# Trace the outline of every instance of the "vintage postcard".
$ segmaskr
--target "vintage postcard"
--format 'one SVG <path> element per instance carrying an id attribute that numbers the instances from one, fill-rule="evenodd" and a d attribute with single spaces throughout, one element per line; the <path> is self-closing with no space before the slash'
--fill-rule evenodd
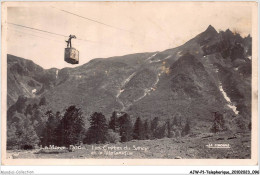
<path id="1" fill-rule="evenodd" d="M 2 164 L 7 165 L 258 165 L 258 113 L 257 108 L 258 100 L 257 75 L 258 35 L 257 2 L 219 2 L 214 2 L 2 2 L 2 10 L 2 114 Z"/>

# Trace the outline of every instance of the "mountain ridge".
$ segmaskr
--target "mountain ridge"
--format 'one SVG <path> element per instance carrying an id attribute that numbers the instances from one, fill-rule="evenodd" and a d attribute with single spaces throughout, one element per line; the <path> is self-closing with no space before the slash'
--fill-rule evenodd
<path id="1" fill-rule="evenodd" d="M 94 112 L 101 112 L 108 116 L 114 111 L 123 111 L 128 113 L 134 117 L 152 118 L 158 116 L 162 118 L 166 118 L 178 115 L 196 119 L 212 120 L 211 113 L 214 111 L 219 111 L 231 117 L 241 115 L 249 119 L 251 115 L 251 69 L 250 49 L 252 44 L 250 36 L 243 38 L 238 34 L 234 34 L 229 30 L 223 31 L 218 33 L 210 24 L 207 29 L 182 45 L 178 47 L 158 52 L 137 53 L 128 55 L 105 58 L 99 58 L 91 60 L 87 63 L 74 68 L 53 69 L 44 69 L 36 66 L 32 63 L 21 60 L 19 63 L 13 63 L 14 59 L 12 55 L 7 55 L 8 67 L 8 107 L 14 105 L 19 96 L 26 96 L 28 98 L 40 98 L 45 97 L 47 100 L 47 107 L 55 111 L 62 111 L 71 104 L 81 107 L 85 115 L 88 116 Z"/>

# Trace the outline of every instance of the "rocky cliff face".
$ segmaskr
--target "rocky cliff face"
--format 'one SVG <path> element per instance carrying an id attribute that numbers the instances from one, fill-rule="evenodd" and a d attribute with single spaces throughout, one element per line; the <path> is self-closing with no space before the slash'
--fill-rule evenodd
<path id="1" fill-rule="evenodd" d="M 113 111 L 124 111 L 135 117 L 151 118 L 157 116 L 163 119 L 178 115 L 193 118 L 199 121 L 208 121 L 212 120 L 212 112 L 218 111 L 231 117 L 240 115 L 250 120 L 251 114 L 251 42 L 252 38 L 250 36 L 243 38 L 238 34 L 234 34 L 229 30 L 218 33 L 211 25 L 206 30 L 183 45 L 173 49 L 169 49 L 161 52 L 147 53 L 141 53 L 116 57 L 94 59 L 83 65 L 75 68 L 53 69 L 45 70 L 31 61 L 8 55 L 8 107 L 12 106 L 21 94 L 30 98 L 47 97 L 47 107 L 55 111 L 62 111 L 72 103 L 82 108 L 86 117 L 95 111 L 104 113 L 106 116 L 110 116 Z"/>
<path id="2" fill-rule="evenodd" d="M 7 55 L 7 88 L 8 86 L 7 95 L 7 106 L 9 107 L 17 101 L 18 97 L 22 95 L 23 96 L 30 97 L 32 98 L 40 96 L 45 90 L 49 90 L 50 88 L 54 87 L 56 79 L 55 76 L 57 70 L 59 70 L 54 68 L 52 69 L 44 70 L 43 68 L 35 64 L 33 61 L 24 59 L 22 58 L 11 55 Z"/>

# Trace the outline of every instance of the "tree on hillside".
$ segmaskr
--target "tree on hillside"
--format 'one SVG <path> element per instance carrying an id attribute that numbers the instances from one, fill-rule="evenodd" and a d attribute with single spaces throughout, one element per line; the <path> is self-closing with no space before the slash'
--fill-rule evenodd
<path id="1" fill-rule="evenodd" d="M 118 132 L 114 132 L 112 129 L 108 129 L 107 140 L 108 142 L 113 143 L 118 143 L 120 140 L 120 136 Z"/>
<path id="2" fill-rule="evenodd" d="M 120 129 L 119 124 L 116 112 L 114 111 L 112 114 L 112 115 L 109 122 L 109 129 L 111 129 L 115 132 L 119 132 L 119 127 Z"/>
<path id="3" fill-rule="evenodd" d="M 33 109 L 37 109 L 38 107 L 38 106 L 35 102 L 33 105 Z"/>
<path id="4" fill-rule="evenodd" d="M 25 113 L 27 98 L 28 97 L 23 96 L 19 96 L 17 101 L 15 105 L 16 107 L 17 112 L 23 114 Z"/>
<path id="5" fill-rule="evenodd" d="M 151 122 L 151 128 L 152 134 L 152 138 L 157 138 L 155 136 L 157 131 L 159 122 L 159 118 L 157 117 L 155 117 Z"/>
<path id="6" fill-rule="evenodd" d="M 40 142 L 40 140 L 32 124 L 29 119 L 26 119 L 24 123 L 24 128 L 23 133 L 21 138 L 21 142 L 22 148 L 26 149 L 28 148 L 32 148 Z"/>
<path id="7" fill-rule="evenodd" d="M 214 112 L 214 119 L 213 124 L 210 130 L 211 132 L 216 133 L 218 132 L 227 130 L 227 128 L 225 124 L 225 121 L 223 115 L 217 112 Z"/>
<path id="8" fill-rule="evenodd" d="M 24 148 L 24 149 L 28 148 L 32 148 L 39 143 L 39 138 L 34 128 L 30 119 L 22 114 L 20 114 L 12 124 L 8 123 L 7 130 L 7 144 L 8 148 L 16 148 L 20 149 Z"/>
<path id="9" fill-rule="evenodd" d="M 51 145 L 55 145 L 59 144 L 57 142 L 57 135 L 56 130 L 59 124 L 60 120 L 60 119 L 55 116 L 51 110 L 50 110 L 45 113 L 45 114 L 48 118 L 44 132 L 43 146 L 44 145 L 48 146 Z"/>
<path id="10" fill-rule="evenodd" d="M 144 127 L 142 122 L 139 116 L 136 120 L 135 125 L 134 123 L 133 138 L 139 140 L 145 139 L 144 138 Z"/>
<path id="11" fill-rule="evenodd" d="M 166 122 L 166 131 L 167 131 L 166 135 L 168 138 L 172 138 L 173 136 L 172 132 L 170 131 L 172 131 L 172 127 L 170 119 L 168 118 Z"/>
<path id="12" fill-rule="evenodd" d="M 164 124 L 162 125 L 157 127 L 157 128 L 154 133 L 154 138 L 160 139 L 165 137 L 166 136 L 165 132 L 166 130 L 166 124 Z"/>
<path id="13" fill-rule="evenodd" d="M 56 116 L 57 120 L 61 120 L 62 118 L 62 116 L 60 112 L 58 110 L 55 115 L 55 118 Z"/>
<path id="14" fill-rule="evenodd" d="M 182 118 L 180 113 L 178 111 L 173 118 L 172 125 L 172 126 L 176 126 L 181 127 L 182 125 Z"/>
<path id="15" fill-rule="evenodd" d="M 58 145 L 66 146 L 78 144 L 82 139 L 82 137 L 84 133 L 84 125 L 85 127 L 84 119 L 81 109 L 76 107 L 77 106 L 72 105 L 67 108 L 65 113 L 58 126 L 56 131 L 58 139 Z"/>
<path id="16" fill-rule="evenodd" d="M 176 115 L 173 119 L 172 125 L 175 126 L 177 126 L 177 119 Z"/>
<path id="17" fill-rule="evenodd" d="M 17 112 L 16 110 L 13 114 L 14 115 L 9 116 L 11 117 L 8 116 L 7 121 L 9 123 L 13 123 L 17 122 L 21 120 L 24 120 L 25 119 L 25 115 Z"/>
<path id="18" fill-rule="evenodd" d="M 14 124 L 7 125 L 7 149 L 18 148 L 19 143 L 19 139 L 17 135 L 16 127 L 15 124 L 17 123 L 12 123 Z"/>
<path id="19" fill-rule="evenodd" d="M 85 142 L 89 144 L 94 143 L 104 143 L 107 141 L 108 127 L 107 122 L 105 116 L 101 113 L 96 112 L 92 114 L 89 120 L 90 120 L 90 126 L 86 134 L 84 141 Z"/>
<path id="20" fill-rule="evenodd" d="M 28 104 L 25 111 L 25 115 L 27 116 L 28 115 L 32 115 L 33 109 L 32 105 L 30 104 Z"/>
<path id="21" fill-rule="evenodd" d="M 145 134 L 144 135 L 145 139 L 151 139 L 152 137 L 152 132 L 150 122 L 149 123 L 148 119 L 146 119 L 144 125 L 144 132 Z"/>
<path id="22" fill-rule="evenodd" d="M 126 113 L 125 114 L 120 117 L 119 117 L 118 121 L 119 121 L 120 128 L 119 132 L 121 137 L 121 142 L 126 142 L 132 140 L 132 136 L 133 128 L 130 116 Z"/>
<path id="23" fill-rule="evenodd" d="M 251 132 L 252 126 L 251 120 L 248 125 L 248 128 Z"/>
<path id="24" fill-rule="evenodd" d="M 182 130 L 182 131 L 181 135 L 184 136 L 190 133 L 190 123 L 189 119 L 187 119 L 184 127 Z"/>
<path id="25" fill-rule="evenodd" d="M 177 119 L 177 126 L 182 127 L 182 118 L 180 114 L 176 117 Z"/>
<path id="26" fill-rule="evenodd" d="M 244 132 L 244 130 L 245 132 L 247 128 L 246 125 L 246 121 L 243 117 L 239 116 L 237 118 L 236 116 L 235 122 L 238 129 Z"/>
<path id="27" fill-rule="evenodd" d="M 32 120 L 32 125 L 33 125 L 37 134 L 40 139 L 41 143 L 43 140 L 45 127 L 46 123 L 45 116 L 44 112 L 39 108 L 35 108 L 37 109 L 33 109 L 32 115 L 28 115 L 27 117 L 30 117 L 31 122 Z"/>
<path id="28" fill-rule="evenodd" d="M 27 118 L 23 115 L 20 115 L 20 116 L 16 118 L 16 123 L 15 121 L 14 125 L 16 129 L 16 132 L 15 133 L 17 137 L 16 136 L 17 140 L 17 145 L 18 149 L 21 149 L 23 144 L 22 139 L 24 132 L 25 128 L 24 127 L 24 123 L 26 119 Z"/>
<path id="29" fill-rule="evenodd" d="M 47 101 L 46 103 L 46 99 L 47 98 L 43 97 L 40 99 L 39 106 L 46 105 Z"/>

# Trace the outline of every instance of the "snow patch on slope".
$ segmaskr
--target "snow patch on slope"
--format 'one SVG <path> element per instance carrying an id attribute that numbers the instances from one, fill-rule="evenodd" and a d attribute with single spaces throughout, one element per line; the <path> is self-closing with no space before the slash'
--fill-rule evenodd
<path id="1" fill-rule="evenodd" d="M 133 101 L 136 102 L 140 100 L 146 96 L 150 91 L 150 89 L 144 89 L 144 94 L 137 99 Z"/>
<path id="2" fill-rule="evenodd" d="M 56 80 L 58 77 L 59 70 L 56 70 Z"/>
<path id="3" fill-rule="evenodd" d="M 223 96 L 228 103 L 228 105 L 227 106 L 232 109 L 235 114 L 237 115 L 239 113 L 236 109 L 238 108 L 234 105 L 233 105 L 230 99 L 227 95 L 223 88 L 221 82 L 219 85 L 219 88 Z"/>
<path id="4" fill-rule="evenodd" d="M 173 55 L 168 55 L 168 56 L 162 59 L 156 60 L 149 60 L 149 63 L 159 62 L 167 59 L 171 57 Z"/>
<path id="5" fill-rule="evenodd" d="M 116 97 L 118 98 L 124 90 L 125 89 L 120 89 L 117 94 Z"/>
<path id="6" fill-rule="evenodd" d="M 123 91 L 124 93 L 124 89 L 123 89 L 125 85 L 129 82 L 134 75 L 136 75 L 136 72 L 133 73 L 122 82 L 121 87 L 118 91 L 116 95 L 116 99 L 122 106 L 122 110 L 121 108 L 122 111 L 125 110 L 126 106 L 124 104 L 120 99 L 119 96 L 120 96 Z"/>
<path id="7" fill-rule="evenodd" d="M 146 59 L 145 61 L 147 61 L 156 56 L 159 52 L 156 53 Z"/>

